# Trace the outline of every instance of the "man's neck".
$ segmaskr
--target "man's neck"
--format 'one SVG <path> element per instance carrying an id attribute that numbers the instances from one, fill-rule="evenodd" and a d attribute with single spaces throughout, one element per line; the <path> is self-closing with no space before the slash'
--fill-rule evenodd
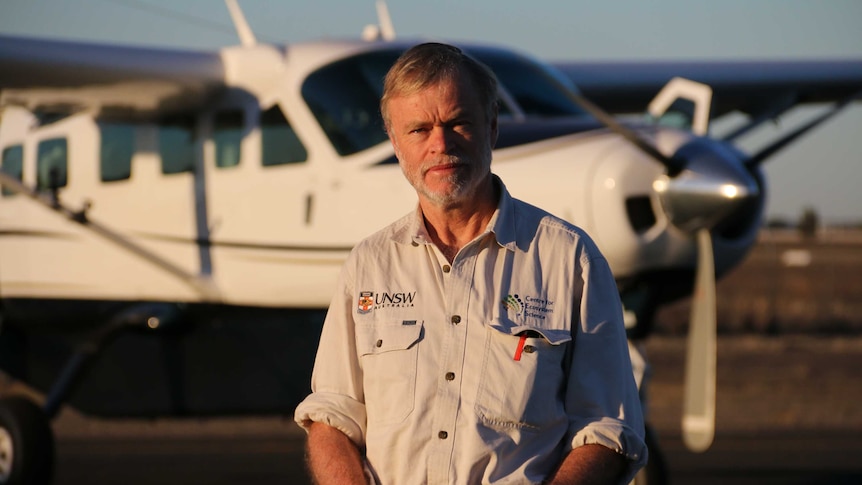
<path id="1" fill-rule="evenodd" d="M 448 261 L 452 262 L 460 249 L 484 232 L 493 215 L 496 210 L 499 196 L 492 183 L 489 188 L 484 191 L 483 195 L 468 202 L 441 207 L 420 199 L 420 204 L 426 229 L 431 240 L 441 250 Z"/>

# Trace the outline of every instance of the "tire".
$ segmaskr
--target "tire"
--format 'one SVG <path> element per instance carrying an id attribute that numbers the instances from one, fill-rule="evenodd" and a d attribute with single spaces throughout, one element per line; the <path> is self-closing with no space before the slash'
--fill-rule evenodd
<path id="1" fill-rule="evenodd" d="M 0 398 L 0 485 L 49 485 L 53 479 L 54 449 L 53 436 L 48 419 L 39 406 L 26 398 L 18 397 Z"/>

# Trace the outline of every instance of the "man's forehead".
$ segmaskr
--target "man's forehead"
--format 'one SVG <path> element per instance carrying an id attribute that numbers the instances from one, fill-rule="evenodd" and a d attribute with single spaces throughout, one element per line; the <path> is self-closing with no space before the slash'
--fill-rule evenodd
<path id="1" fill-rule="evenodd" d="M 433 96 L 435 100 L 442 102 L 451 100 L 455 97 L 460 104 L 471 104 L 478 101 L 478 97 L 472 85 L 470 84 L 468 79 L 462 78 L 444 78 L 422 86 L 414 86 L 409 89 L 405 89 L 393 94 L 390 99 L 393 101 L 398 100 L 402 102 L 420 98 L 429 95 Z"/>

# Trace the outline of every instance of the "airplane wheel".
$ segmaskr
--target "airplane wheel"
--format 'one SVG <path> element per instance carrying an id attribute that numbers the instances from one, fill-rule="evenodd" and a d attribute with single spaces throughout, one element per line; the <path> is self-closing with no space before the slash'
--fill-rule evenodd
<path id="1" fill-rule="evenodd" d="M 639 471 L 632 482 L 633 485 L 669 485 L 669 479 L 663 454 L 660 449 L 654 432 L 651 427 L 647 426 L 645 430 L 645 439 L 649 452 L 649 457 L 648 462 L 644 468 Z"/>
<path id="2" fill-rule="evenodd" d="M 52 481 L 54 454 L 53 436 L 48 420 L 40 407 L 28 399 L 20 397 L 0 398 L 0 485 L 48 485 Z"/>

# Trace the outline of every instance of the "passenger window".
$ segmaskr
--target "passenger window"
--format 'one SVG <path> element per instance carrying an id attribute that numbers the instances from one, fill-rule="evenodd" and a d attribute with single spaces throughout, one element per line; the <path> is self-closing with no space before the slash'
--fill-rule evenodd
<path id="1" fill-rule="evenodd" d="M 2 162 L 0 162 L 0 168 L 8 175 L 16 178 L 20 181 L 22 181 L 23 167 L 23 145 L 16 145 L 5 148 L 2 153 Z M 3 185 L 2 190 L 2 196 L 11 196 L 16 193 Z"/>
<path id="2" fill-rule="evenodd" d="M 56 138 L 43 141 L 39 143 L 37 153 L 37 190 L 49 190 L 53 188 L 65 187 L 67 184 L 67 172 L 68 158 L 67 140 L 64 138 Z"/>
<path id="3" fill-rule="evenodd" d="M 243 112 L 239 110 L 229 110 L 216 113 L 213 125 L 213 138 L 215 145 L 215 162 L 217 167 L 224 168 L 237 166 L 240 162 L 241 144 L 243 132 L 245 128 Z"/>
<path id="4" fill-rule="evenodd" d="M 307 151 L 288 122 L 278 105 L 271 108 L 261 113 L 260 122 L 262 137 L 262 166 L 270 166 L 307 161 Z"/>
<path id="5" fill-rule="evenodd" d="M 101 136 L 100 149 L 100 177 L 103 182 L 109 182 L 129 179 L 131 175 L 131 164 L 134 151 L 135 135 L 135 125 L 120 123 L 105 123 L 99 122 Z"/>
<path id="6" fill-rule="evenodd" d="M 195 163 L 195 155 L 194 118 L 190 116 L 179 116 L 161 120 L 159 124 L 159 150 L 162 161 L 162 174 L 174 174 L 194 171 Z"/>

